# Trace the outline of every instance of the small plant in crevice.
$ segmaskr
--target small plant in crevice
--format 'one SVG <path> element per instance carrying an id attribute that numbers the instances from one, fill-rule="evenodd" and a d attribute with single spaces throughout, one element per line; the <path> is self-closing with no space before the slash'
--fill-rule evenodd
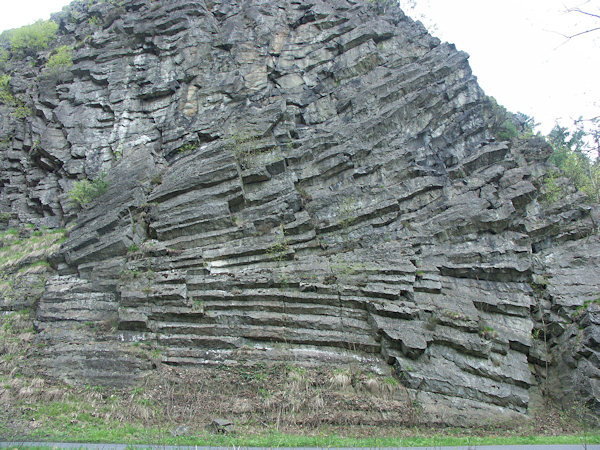
<path id="1" fill-rule="evenodd" d="M 483 338 L 483 339 L 490 340 L 497 339 L 498 335 L 497 331 L 492 327 L 486 324 L 482 323 L 481 322 L 479 329 L 479 336 Z"/>
<path id="2" fill-rule="evenodd" d="M 205 307 L 204 303 L 202 300 L 196 299 L 197 300 L 193 300 L 192 305 L 191 307 L 193 311 L 198 312 L 204 313 Z"/>
<path id="3" fill-rule="evenodd" d="M 195 150 L 200 147 L 200 142 L 198 141 L 194 141 L 185 144 L 179 147 L 174 151 L 179 154 L 183 154 L 191 152 Z"/>
<path id="4" fill-rule="evenodd" d="M 275 162 L 281 157 L 281 151 L 273 146 L 265 145 L 261 145 L 261 137 L 257 135 L 246 135 L 234 134 L 227 139 L 227 145 L 233 154 L 241 169 L 245 170 Z"/>
<path id="5" fill-rule="evenodd" d="M 11 76 L 5 74 L 0 76 L 0 104 L 3 104 L 10 108 L 10 113 L 13 118 L 21 119 L 32 115 L 32 110 L 19 98 L 12 94 L 9 83 L 11 79 Z"/>
<path id="6" fill-rule="evenodd" d="M 353 198 L 347 197 L 339 204 L 337 212 L 337 219 L 341 228 L 340 232 L 342 236 L 341 236 L 344 242 L 348 242 L 350 233 L 349 229 L 356 221 L 358 216 L 357 212 L 359 208 L 359 205 L 357 200 Z"/>
<path id="7" fill-rule="evenodd" d="M 109 187 L 109 183 L 105 179 L 106 174 L 102 173 L 98 177 L 91 181 L 87 179 L 85 179 L 75 182 L 72 188 L 68 193 L 69 199 L 75 204 L 81 206 L 85 206 L 95 199 L 106 193 Z"/>
<path id="8" fill-rule="evenodd" d="M 284 231 L 283 223 L 280 226 L 280 234 L 277 236 L 276 243 L 266 249 L 265 253 L 270 256 L 276 261 L 280 263 L 286 258 L 289 250 L 289 243 Z"/>
<path id="9" fill-rule="evenodd" d="M 435 329 L 440 322 L 440 319 L 436 313 L 431 313 L 427 318 L 425 325 L 425 328 L 431 331 L 435 330 Z"/>
<path id="10" fill-rule="evenodd" d="M 301 198 L 302 205 L 305 206 L 311 201 L 312 201 L 312 197 L 311 195 L 306 188 L 305 184 L 302 180 L 300 182 L 296 184 L 296 190 L 299 194 Z"/>
<path id="11" fill-rule="evenodd" d="M 115 160 L 115 161 L 119 161 L 122 159 L 123 153 L 122 148 L 123 147 L 119 146 L 117 148 L 113 150 L 113 156 Z"/>
<path id="12" fill-rule="evenodd" d="M 89 16 L 88 23 L 94 28 L 99 28 L 101 24 L 101 21 L 99 17 L 97 16 L 91 16 L 90 18 Z"/>
<path id="13" fill-rule="evenodd" d="M 153 175 L 151 179 L 151 184 L 156 186 L 162 184 L 163 180 L 162 175 L 161 173 L 157 173 Z"/>

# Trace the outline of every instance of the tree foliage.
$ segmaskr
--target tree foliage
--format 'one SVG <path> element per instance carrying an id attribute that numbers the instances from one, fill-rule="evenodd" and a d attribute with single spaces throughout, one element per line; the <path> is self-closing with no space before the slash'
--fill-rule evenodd
<path id="1" fill-rule="evenodd" d="M 581 192 L 585 193 L 590 201 L 600 202 L 600 118 L 596 118 L 589 121 L 592 126 L 586 129 L 582 119 L 575 122 L 575 130 L 570 130 L 557 124 L 546 138 L 554 150 L 550 160 Z"/>
<path id="2" fill-rule="evenodd" d="M 10 43 L 10 47 L 13 52 L 23 52 L 29 50 L 41 50 L 47 48 L 52 40 L 54 40 L 59 27 L 57 23 L 51 20 L 40 20 L 32 24 L 16 29 L 8 30 L 2 33 L 0 40 Z"/>
<path id="3" fill-rule="evenodd" d="M 527 138 L 533 136 L 536 124 L 533 118 L 523 113 L 511 113 L 503 106 L 498 103 L 494 97 L 487 97 L 487 109 L 489 112 L 489 121 L 491 126 L 491 130 L 496 139 L 503 141 L 510 140 L 517 137 Z"/>

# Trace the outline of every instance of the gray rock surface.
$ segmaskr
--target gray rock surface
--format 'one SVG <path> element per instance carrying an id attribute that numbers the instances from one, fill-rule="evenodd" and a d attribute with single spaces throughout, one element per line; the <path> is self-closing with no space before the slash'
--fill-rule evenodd
<path id="1" fill-rule="evenodd" d="M 549 148 L 540 138 L 499 143 L 492 134 L 490 106 L 468 66 L 468 55 L 440 41 L 387 2 L 351 0 L 288 2 L 245 1 L 161 1 L 123 0 L 121 4 L 79 2 L 53 18 L 61 25 L 58 42 L 75 46 L 72 67 L 57 75 L 42 71 L 44 52 L 31 61 L 14 61 L 11 89 L 29 103 L 34 115 L 16 120 L 7 106 L 0 106 L 2 145 L 0 173 L 0 206 L 12 213 L 11 224 L 73 225 L 69 238 L 51 261 L 59 273 L 48 281 L 37 310 L 38 339 L 44 342 L 43 365 L 49 374 L 73 381 L 120 384 L 131 383 L 157 363 L 184 365 L 293 361 L 303 364 L 360 364 L 380 371 L 392 370 L 435 422 L 459 424 L 516 418 L 528 412 L 532 393 L 543 388 L 567 402 L 582 400 L 598 413 L 600 393 L 599 327 L 600 253 L 598 208 L 585 207 L 577 193 L 553 206 L 540 201 Z M 82 208 L 72 205 L 67 194 L 75 181 L 105 172 L 109 191 Z M 87 20 L 98 16 L 98 27 Z"/>

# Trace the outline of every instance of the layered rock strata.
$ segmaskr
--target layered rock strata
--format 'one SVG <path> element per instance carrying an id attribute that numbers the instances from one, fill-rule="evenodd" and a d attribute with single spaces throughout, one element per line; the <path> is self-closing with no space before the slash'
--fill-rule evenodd
<path id="1" fill-rule="evenodd" d="M 53 19 L 60 23 L 59 44 L 75 45 L 73 66 L 59 73 L 41 69 L 44 53 L 16 63 L 10 88 L 30 105 L 34 115 L 16 120 L 5 107 L 1 124 L 3 139 L 0 205 L 12 214 L 11 222 L 54 226 L 71 224 L 69 239 L 51 261 L 58 272 L 47 284 L 36 311 L 40 342 L 45 342 L 43 365 L 50 374 L 75 381 L 124 384 L 151 370 L 153 358 L 173 366 L 291 361 L 301 364 L 355 364 L 382 372 L 392 370 L 433 421 L 448 423 L 506 419 L 526 413 L 533 393 L 542 388 L 571 401 L 574 391 L 597 412 L 599 405 L 598 317 L 599 277 L 598 210 L 583 205 L 575 192 L 558 205 L 542 201 L 548 146 L 539 138 L 500 143 L 492 134 L 492 110 L 468 65 L 468 55 L 439 41 L 389 3 L 345 0 L 289 2 L 152 1 L 124 0 L 121 5 L 76 3 Z M 104 172 L 110 189 L 81 210 L 67 196 L 75 180 L 95 177 Z M 136 348 L 140 341 L 154 346 L 154 358 Z"/>

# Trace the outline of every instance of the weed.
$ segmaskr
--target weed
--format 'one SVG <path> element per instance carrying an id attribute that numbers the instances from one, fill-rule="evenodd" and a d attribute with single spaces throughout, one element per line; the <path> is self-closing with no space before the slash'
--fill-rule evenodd
<path id="1" fill-rule="evenodd" d="M 498 334 L 496 330 L 492 327 L 488 325 L 482 324 L 480 324 L 479 331 L 479 335 L 483 338 L 489 340 L 490 340 L 494 339 L 498 337 Z"/>
<path id="2" fill-rule="evenodd" d="M 397 386 L 400 384 L 398 380 L 394 377 L 390 376 L 386 377 L 383 380 L 385 384 L 393 386 Z"/>
<path id="3" fill-rule="evenodd" d="M 192 310 L 197 311 L 204 312 L 204 302 L 201 300 L 195 300 L 193 301 Z"/>
<path id="4" fill-rule="evenodd" d="M 296 188 L 301 197 L 303 205 L 304 205 L 312 200 L 312 197 L 305 188 L 301 186 L 297 186 L 297 188 Z"/>
<path id="5" fill-rule="evenodd" d="M 181 154 L 192 152 L 192 151 L 197 149 L 200 145 L 200 141 L 194 141 L 185 144 L 176 149 L 175 152 Z"/>
<path id="6" fill-rule="evenodd" d="M 279 151 L 271 146 L 261 145 L 261 141 L 259 136 L 252 135 L 246 136 L 236 134 L 228 138 L 227 143 L 240 167 L 243 170 L 275 162 L 281 155 Z"/>
<path id="7" fill-rule="evenodd" d="M 155 185 L 159 185 L 163 183 L 162 175 L 161 173 L 157 173 L 153 175 L 151 179 L 151 184 Z"/>
<path id="8" fill-rule="evenodd" d="M 425 328 L 431 331 L 433 331 L 440 322 L 440 318 L 435 313 L 431 313 L 427 319 L 426 323 L 425 324 Z"/>
<path id="9" fill-rule="evenodd" d="M 32 113 L 30 108 L 19 98 L 14 96 L 11 91 L 9 85 L 11 78 L 9 75 L 4 74 L 0 76 L 0 104 L 6 104 L 11 110 L 11 114 L 14 118 L 21 119 L 30 116 Z"/>
<path id="10" fill-rule="evenodd" d="M 286 258 L 289 250 L 289 243 L 285 233 L 283 223 L 280 226 L 280 233 L 277 238 L 276 243 L 270 247 L 266 249 L 265 253 L 270 256 L 274 260 L 280 263 Z"/>
<path id="11" fill-rule="evenodd" d="M 88 23 L 94 28 L 98 28 L 100 26 L 101 22 L 100 18 L 97 16 L 92 16 L 88 19 Z"/>
<path id="12" fill-rule="evenodd" d="M 17 119 L 23 119 L 32 115 L 32 112 L 30 108 L 19 99 L 16 99 L 17 103 L 15 107 L 12 112 L 12 116 Z"/>
<path id="13" fill-rule="evenodd" d="M 354 223 L 357 217 L 358 203 L 355 199 L 351 198 L 345 198 L 338 208 L 338 218 L 340 219 L 340 223 L 343 229 L 347 229 L 348 227 Z"/>
<path id="14" fill-rule="evenodd" d="M 350 276 L 358 273 L 366 268 L 365 264 L 359 263 L 349 263 L 345 261 L 338 257 L 334 263 L 330 265 L 331 272 L 335 274 L 337 278 Z"/>

